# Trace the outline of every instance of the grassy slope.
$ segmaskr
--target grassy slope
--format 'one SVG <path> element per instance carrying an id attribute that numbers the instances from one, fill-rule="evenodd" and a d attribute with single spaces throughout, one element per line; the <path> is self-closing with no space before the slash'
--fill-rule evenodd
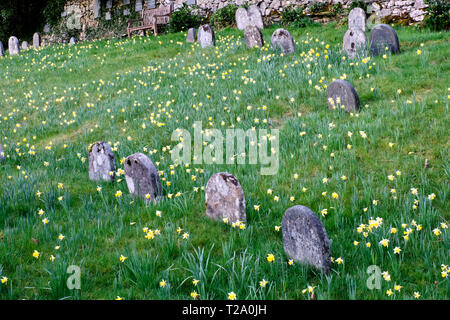
<path id="1" fill-rule="evenodd" d="M 340 53 L 341 39 L 346 30 L 332 25 L 292 31 L 297 43 L 297 55 L 282 57 L 267 46 L 267 51 L 246 49 L 239 31 L 231 30 L 219 31 L 217 49 L 204 49 L 184 42 L 185 34 L 83 43 L 74 47 L 56 46 L 0 59 L 0 138 L 8 157 L 0 166 L 0 276 L 8 276 L 8 283 L 0 285 L 0 299 L 55 299 L 65 297 L 91 299 L 112 299 L 118 295 L 127 299 L 185 299 L 193 289 L 204 299 L 223 299 L 233 290 L 239 299 L 302 299 L 311 296 L 300 291 L 308 286 L 316 286 L 314 299 L 348 299 L 411 298 L 416 290 L 426 299 L 449 298 L 449 281 L 441 276 L 441 264 L 448 264 L 449 233 L 439 225 L 449 219 L 448 107 L 449 61 L 448 34 L 398 28 L 402 51 L 399 55 L 373 58 L 351 65 Z M 275 176 L 260 176 L 259 166 L 241 165 L 204 165 L 176 166 L 172 175 L 170 155 L 165 146 L 174 146 L 169 137 L 177 127 L 190 129 L 195 120 L 203 120 L 203 128 L 280 128 L 280 169 Z M 117 162 L 132 153 L 155 150 L 150 156 L 162 172 L 165 194 L 174 196 L 154 206 L 130 198 L 124 178 L 113 184 L 90 182 L 88 176 L 87 148 L 89 144 L 103 139 L 114 146 Z M 333 257 L 345 259 L 343 264 L 334 263 L 331 275 L 326 278 L 310 268 L 296 264 L 289 266 L 283 252 L 281 232 L 275 231 L 286 208 L 296 204 L 306 205 L 317 213 L 327 229 Z M 200 189 L 212 174 L 219 171 L 233 172 L 244 188 L 248 218 L 245 230 L 234 229 L 223 223 L 210 221 L 204 215 L 204 192 Z M 324 85 L 344 75 L 358 91 L 363 109 L 357 116 L 328 111 Z M 382 280 L 382 290 L 368 290 L 366 268 L 373 263 L 391 275 L 391 281 Z M 72 263 L 82 267 L 81 291 L 72 292 L 66 288 L 66 267 Z M 355 229 L 372 218 L 383 217 L 383 224 L 364 237 Z M 161 234 L 151 241 L 144 238 L 143 227 L 160 230 Z M 386 293 L 395 283 L 404 287 L 389 298 Z M 402 222 L 414 230 L 405 243 Z M 387 249 L 378 242 L 384 238 L 391 240 Z M 258 286 L 262 278 L 270 281 L 265 289 Z M 268 44 L 273 28 L 263 31 Z M 411 224 L 413 219 L 424 228 L 419 232 Z M 275 262 L 267 263 L 266 255 L 275 254 Z M 432 232 L 436 227 L 443 232 L 438 238 Z M 419 189 L 417 197 L 409 192 L 412 187 Z M 392 252 L 396 245 L 402 249 L 400 255 Z M 158 286 L 163 278 L 168 284 L 164 289 Z M 32 256 L 34 250 L 41 252 L 38 260 Z M 123 190 L 123 197 L 114 197 L 117 190 Z M 201 280 L 195 288 L 191 282 L 193 278 Z M 45 216 L 51 221 L 45 226 L 41 221 Z M 129 258 L 123 263 L 119 261 L 120 254 Z M 390 227 L 397 227 L 397 234 L 390 234 Z M 326 216 L 319 215 L 322 209 L 329 209 Z M 412 209 L 415 198 L 419 201 L 417 209 Z M 437 196 L 431 202 L 427 196 L 433 193 Z M 367 133 L 367 139 L 361 138 L 360 131 Z M 37 212 L 40 208 L 46 212 L 40 217 Z M 155 216 L 156 210 L 162 211 L 162 217 Z M 190 239 L 181 238 L 186 230 Z M 36 154 L 28 154 L 33 145 Z M 425 158 L 430 165 L 424 169 Z"/>

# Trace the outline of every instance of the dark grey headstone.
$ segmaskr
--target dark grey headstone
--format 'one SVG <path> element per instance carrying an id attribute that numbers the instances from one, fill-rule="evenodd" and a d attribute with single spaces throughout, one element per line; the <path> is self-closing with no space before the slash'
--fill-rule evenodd
<path id="1" fill-rule="evenodd" d="M 261 30 L 264 29 L 264 26 L 261 12 L 258 6 L 256 5 L 251 5 L 248 9 L 248 11 L 247 11 L 250 24 L 251 24 L 257 27 Z"/>
<path id="2" fill-rule="evenodd" d="M 94 18 L 96 19 L 100 17 L 101 9 L 101 0 L 94 0 Z"/>
<path id="3" fill-rule="evenodd" d="M 0 40 L 0 56 L 4 56 L 4 47 L 2 42 Z"/>
<path id="4" fill-rule="evenodd" d="M 76 38 L 72 37 L 71 37 L 69 41 L 69 43 L 71 46 L 76 44 L 77 42 Z"/>
<path id="5" fill-rule="evenodd" d="M 200 26 L 198 31 L 197 40 L 203 48 L 211 46 L 215 46 L 215 36 L 214 29 L 209 24 L 205 24 L 205 25 Z"/>
<path id="6" fill-rule="evenodd" d="M 364 10 L 358 7 L 352 9 L 349 14 L 348 17 L 348 29 L 361 29 L 362 31 L 366 31 L 366 19 L 367 21 L 366 15 Z"/>
<path id="7" fill-rule="evenodd" d="M 343 49 L 349 57 L 353 58 L 357 56 L 358 54 L 362 55 L 366 48 L 367 41 L 365 32 L 360 29 L 349 29 L 345 34 L 343 40 Z"/>
<path id="8" fill-rule="evenodd" d="M 395 30 L 391 26 L 384 24 L 380 24 L 371 29 L 370 36 L 370 50 L 371 54 L 376 55 L 382 54 L 382 53 L 386 52 L 386 46 L 391 53 L 400 53 L 400 46 L 397 34 Z"/>
<path id="9" fill-rule="evenodd" d="M 283 54 L 295 53 L 295 45 L 294 40 L 292 36 L 287 30 L 280 28 L 276 30 L 275 31 L 272 36 L 271 41 L 272 46 L 276 48 L 280 48 Z"/>
<path id="10" fill-rule="evenodd" d="M 350 83 L 344 80 L 338 79 L 329 84 L 327 88 L 327 93 L 329 109 L 335 110 L 337 109 L 341 110 L 343 109 L 348 112 L 352 112 L 359 111 L 360 107 L 359 97 L 356 91 Z"/>
<path id="11" fill-rule="evenodd" d="M 262 33 L 259 28 L 253 25 L 249 25 L 245 28 L 244 32 L 244 36 L 247 48 L 260 47 L 264 46 L 264 42 Z"/>
<path id="12" fill-rule="evenodd" d="M 33 38 L 33 47 L 35 48 L 39 48 L 41 45 L 41 39 L 39 33 L 34 33 Z"/>
<path id="13" fill-rule="evenodd" d="M 206 215 L 211 218 L 217 220 L 228 218 L 229 222 L 246 221 L 245 200 L 243 190 L 237 179 L 229 173 L 225 172 L 220 172 L 211 176 L 207 183 L 205 191 L 206 211 Z"/>
<path id="14" fill-rule="evenodd" d="M 89 176 L 90 180 L 95 181 L 103 180 L 108 181 L 114 181 L 115 165 L 114 155 L 110 147 L 107 143 L 103 142 L 96 142 L 90 147 L 89 152 Z M 114 174 L 109 174 L 112 172 Z"/>
<path id="15" fill-rule="evenodd" d="M 250 22 L 247 11 L 245 8 L 238 8 L 236 12 L 235 16 L 237 27 L 240 30 L 244 30 L 250 23 Z"/>
<path id="16" fill-rule="evenodd" d="M 143 5 L 142 0 L 136 0 L 135 7 L 135 11 L 137 12 L 142 10 L 143 9 Z"/>
<path id="17" fill-rule="evenodd" d="M 197 30 L 194 28 L 190 28 L 188 31 L 186 41 L 189 42 L 195 42 L 196 38 L 196 36 Z"/>
<path id="18" fill-rule="evenodd" d="M 296 205 L 286 210 L 282 219 L 282 226 L 283 244 L 284 250 L 287 256 L 297 262 L 314 266 L 325 273 L 329 272 L 331 268 L 330 253 L 330 243 L 325 229 L 320 220 L 312 210 L 304 206 Z"/>
<path id="19" fill-rule="evenodd" d="M 155 201 L 162 193 L 162 188 L 157 170 L 152 161 L 145 155 L 141 153 L 136 153 L 126 158 L 124 166 L 125 176 L 130 194 L 134 195 L 138 195 L 145 200 L 150 200 Z M 146 199 L 146 195 L 149 195 L 149 199 Z"/>

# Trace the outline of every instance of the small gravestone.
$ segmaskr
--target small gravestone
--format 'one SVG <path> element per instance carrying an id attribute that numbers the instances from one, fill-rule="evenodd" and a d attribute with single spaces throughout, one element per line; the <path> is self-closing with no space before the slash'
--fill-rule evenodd
<path id="1" fill-rule="evenodd" d="M 190 28 L 188 31 L 186 41 L 189 42 L 195 42 L 196 36 L 196 35 L 197 32 L 195 28 Z"/>
<path id="2" fill-rule="evenodd" d="M 206 24 L 199 27 L 199 31 L 198 33 L 197 40 L 203 48 L 211 46 L 215 46 L 215 36 L 214 29 L 208 24 Z"/>
<path id="3" fill-rule="evenodd" d="M 0 161 L 4 160 L 5 158 L 5 153 L 4 153 L 2 145 L 0 143 Z"/>
<path id="4" fill-rule="evenodd" d="M 106 5 L 106 9 L 111 9 L 112 7 L 112 0 L 107 0 Z"/>
<path id="5" fill-rule="evenodd" d="M 19 40 L 14 36 L 13 36 L 9 38 L 8 46 L 9 54 L 12 55 L 16 55 L 20 53 L 19 42 Z"/>
<path id="6" fill-rule="evenodd" d="M 138 12 L 142 10 L 143 9 L 143 5 L 142 0 L 136 0 L 135 7 L 135 11 Z"/>
<path id="7" fill-rule="evenodd" d="M 109 21 L 110 19 L 111 21 L 111 12 L 106 12 L 105 15 L 105 20 Z"/>
<path id="8" fill-rule="evenodd" d="M 124 9 L 123 11 L 123 15 L 126 16 L 130 15 L 130 10 L 128 9 Z"/>
<path id="9" fill-rule="evenodd" d="M 4 47 L 2 42 L 0 40 L 0 56 L 4 56 Z"/>
<path id="10" fill-rule="evenodd" d="M 39 33 L 34 33 L 33 38 L 33 47 L 35 48 L 39 48 L 41 44 L 41 39 Z"/>
<path id="11" fill-rule="evenodd" d="M 358 7 L 352 9 L 349 14 L 348 17 L 348 29 L 361 29 L 362 31 L 366 31 L 366 15 L 364 10 Z"/>
<path id="12" fill-rule="evenodd" d="M 23 41 L 21 45 L 22 50 L 27 50 L 28 48 L 28 42 L 27 41 Z"/>
<path id="13" fill-rule="evenodd" d="M 107 143 L 103 142 L 95 142 L 89 149 L 89 176 L 90 180 L 95 181 L 101 180 L 110 181 L 114 181 L 115 164 L 114 155 L 110 147 Z"/>
<path id="14" fill-rule="evenodd" d="M 129 192 L 133 195 L 138 195 L 144 199 L 155 201 L 158 196 L 161 195 L 162 189 L 158 173 L 156 168 L 151 160 L 145 155 L 141 153 L 136 153 L 126 158 L 124 168 L 126 181 L 128 186 Z"/>
<path id="15" fill-rule="evenodd" d="M 343 49 L 347 54 L 348 56 L 352 58 L 356 57 L 358 53 L 363 52 L 366 47 L 366 43 L 367 41 L 365 32 L 360 29 L 349 29 L 345 34 L 343 40 Z"/>
<path id="16" fill-rule="evenodd" d="M 130 4 L 130 0 L 123 0 L 123 5 L 129 5 Z"/>
<path id="17" fill-rule="evenodd" d="M 259 28 L 253 25 L 249 25 L 245 28 L 244 32 L 244 36 L 247 48 L 259 47 L 263 47 L 264 46 L 264 42 L 262 33 Z"/>
<path id="18" fill-rule="evenodd" d="M 255 26 L 259 28 L 260 30 L 264 29 L 264 26 L 262 17 L 261 12 L 258 6 L 256 5 L 251 5 L 248 9 L 247 14 L 248 12 L 248 16 L 249 22 L 250 24 Z"/>
<path id="19" fill-rule="evenodd" d="M 147 7 L 148 9 L 152 9 L 156 8 L 156 0 L 147 0 Z"/>
<path id="20" fill-rule="evenodd" d="M 384 24 L 380 24 L 371 29 L 370 36 L 370 52 L 374 55 L 378 55 L 384 52 L 389 51 L 392 53 L 400 53 L 400 46 L 397 34 L 395 30 L 391 26 Z"/>
<path id="21" fill-rule="evenodd" d="M 282 219 L 282 231 L 284 251 L 288 257 L 299 263 L 303 263 L 314 266 L 325 273 L 329 272 L 331 268 L 330 255 L 330 246 L 328 237 L 325 229 L 320 220 L 312 210 L 304 206 L 296 205 L 286 210 Z"/>
<path id="22" fill-rule="evenodd" d="M 335 110 L 338 109 L 343 109 L 348 112 L 352 112 L 359 111 L 360 107 L 359 97 L 356 91 L 350 83 L 344 80 L 338 79 L 329 84 L 327 88 L 327 92 L 329 109 Z"/>
<path id="23" fill-rule="evenodd" d="M 72 37 L 71 36 L 69 43 L 71 46 L 75 45 L 77 42 L 76 38 Z"/>
<path id="24" fill-rule="evenodd" d="M 48 34 L 49 32 L 50 34 L 51 28 L 49 24 L 48 24 L 46 24 L 43 29 L 44 33 Z"/>
<path id="25" fill-rule="evenodd" d="M 228 218 L 229 222 L 246 221 L 245 200 L 243 190 L 237 179 L 229 173 L 225 172 L 221 172 L 215 174 L 208 180 L 205 193 L 206 211 L 207 216 L 216 220 L 220 220 Z"/>
<path id="26" fill-rule="evenodd" d="M 237 27 L 240 30 L 244 30 L 250 23 L 247 11 L 245 8 L 238 8 L 236 12 L 235 16 Z"/>
<path id="27" fill-rule="evenodd" d="M 274 32 L 272 36 L 271 41 L 272 46 L 276 48 L 280 48 L 283 54 L 295 53 L 295 45 L 294 40 L 292 36 L 287 30 L 280 28 Z"/>

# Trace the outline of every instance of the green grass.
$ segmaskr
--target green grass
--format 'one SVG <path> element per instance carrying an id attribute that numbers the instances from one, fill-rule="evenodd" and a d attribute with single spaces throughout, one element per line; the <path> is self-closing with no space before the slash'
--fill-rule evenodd
<path id="1" fill-rule="evenodd" d="M 62 45 L 23 52 L 20 56 L 0 58 L 0 139 L 7 157 L 0 165 L 0 277 L 7 277 L 8 281 L 0 286 L 0 299 L 113 299 L 118 296 L 128 299 L 189 299 L 193 289 L 204 299 L 226 299 L 232 290 L 241 299 L 413 299 L 413 292 L 419 292 L 422 299 L 449 299 L 449 280 L 441 275 L 441 264 L 449 265 L 449 232 L 441 224 L 449 221 L 449 132 L 448 105 L 450 64 L 448 34 L 397 27 L 402 53 L 397 55 L 343 60 L 340 48 L 345 29 L 331 24 L 291 31 L 296 41 L 297 54 L 283 57 L 268 45 L 262 50 L 247 50 L 240 31 L 228 29 L 218 32 L 217 48 L 201 49 L 198 44 L 187 44 L 183 33 L 150 37 L 80 43 L 73 47 Z M 203 128 L 280 129 L 279 170 L 275 176 L 262 176 L 259 165 L 172 165 L 169 150 L 178 143 L 171 141 L 171 133 L 178 128 L 192 130 L 193 121 L 203 121 Z M 123 168 L 120 160 L 135 152 L 146 152 L 160 170 L 165 199 L 154 206 L 130 196 L 122 174 L 115 183 L 91 183 L 88 176 L 88 146 L 99 139 L 108 142 L 114 149 L 118 168 Z M 289 265 L 283 250 L 281 231 L 275 231 L 286 209 L 297 204 L 309 206 L 324 224 L 331 242 L 331 256 L 345 260 L 340 264 L 333 262 L 331 274 L 325 276 L 313 268 L 299 264 Z M 212 174 L 225 170 L 236 176 L 245 191 L 247 222 L 244 230 L 207 219 L 205 212 L 203 188 Z M 350 81 L 359 94 L 362 107 L 359 115 L 328 111 L 325 85 L 341 76 Z M 376 265 L 391 275 L 391 281 L 381 281 L 381 290 L 369 290 L 366 285 L 369 265 Z M 69 290 L 66 285 L 68 265 L 81 266 L 81 290 Z M 367 238 L 356 231 L 359 225 L 378 217 L 383 219 L 381 225 L 368 231 Z M 145 239 L 144 226 L 161 233 L 152 240 Z M 267 45 L 274 28 L 263 31 Z M 406 242 L 402 237 L 409 227 L 413 230 Z M 313 295 L 301 291 L 309 286 L 315 287 Z M 390 240 L 387 249 L 378 243 L 385 238 Z M 265 259 L 270 252 L 276 256 L 271 264 Z M 269 281 L 265 288 L 258 286 L 262 279 Z M 394 254 L 393 247 L 401 247 L 401 254 Z M 124 192 L 121 198 L 114 197 L 117 190 Z M 41 253 L 38 259 L 33 257 L 34 249 Z M 411 188 L 418 188 L 417 196 L 410 193 Z M 437 228 L 442 232 L 438 237 L 432 232 Z M 392 226 L 398 229 L 396 234 L 389 233 Z M 395 284 L 403 286 L 399 292 L 394 290 Z M 391 297 L 385 293 L 388 289 L 395 291 Z M 118 259 L 122 255 L 128 258 L 123 263 Z M 412 220 L 423 228 L 418 231 Z"/>

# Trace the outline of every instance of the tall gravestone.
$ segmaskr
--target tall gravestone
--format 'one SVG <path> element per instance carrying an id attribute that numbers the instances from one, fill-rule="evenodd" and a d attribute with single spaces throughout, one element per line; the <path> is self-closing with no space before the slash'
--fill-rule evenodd
<path id="1" fill-rule="evenodd" d="M 245 200 L 243 190 L 237 179 L 229 173 L 225 172 L 220 172 L 211 176 L 206 185 L 205 195 L 206 215 L 215 220 L 220 220 L 228 218 L 229 222 L 246 221 Z"/>
<path id="2" fill-rule="evenodd" d="M 237 27 L 240 30 L 244 30 L 250 23 L 247 11 L 245 8 L 238 8 L 236 12 L 235 16 Z"/>
<path id="3" fill-rule="evenodd" d="M 96 19 L 100 17 L 101 11 L 101 0 L 94 0 L 94 19 Z"/>
<path id="4" fill-rule="evenodd" d="M 190 28 L 188 31 L 186 40 L 187 42 L 191 42 L 191 43 L 195 42 L 196 36 L 196 34 L 197 32 L 195 28 Z"/>
<path id="5" fill-rule="evenodd" d="M 0 56 L 4 56 L 4 47 L 2 42 L 0 40 Z"/>
<path id="6" fill-rule="evenodd" d="M 282 53 L 285 54 L 294 53 L 295 51 L 295 45 L 294 40 L 291 34 L 286 30 L 282 28 L 280 28 L 274 31 L 271 39 L 271 43 L 273 47 L 281 49 Z"/>
<path id="7" fill-rule="evenodd" d="M 33 38 L 33 47 L 35 48 L 39 48 L 41 44 L 41 39 L 39 33 L 34 33 Z"/>
<path id="8" fill-rule="evenodd" d="M 282 228 L 283 244 L 284 250 L 287 256 L 297 262 L 311 265 L 321 270 L 325 273 L 329 272 L 331 268 L 330 253 L 330 243 L 325 229 L 320 220 L 312 210 L 304 206 L 296 205 L 286 210 L 282 219 Z"/>
<path id="9" fill-rule="evenodd" d="M 349 29 L 345 34 L 343 40 L 343 50 L 346 52 L 348 56 L 352 58 L 356 57 L 359 54 L 357 53 L 361 53 L 365 50 L 367 41 L 365 32 L 360 29 Z"/>
<path id="10" fill-rule="evenodd" d="M 327 92 L 329 109 L 335 110 L 337 109 L 342 110 L 342 109 L 348 112 L 352 112 L 359 111 L 360 107 L 360 103 L 358 95 L 356 91 L 350 83 L 344 80 L 338 79 L 329 84 L 327 88 Z"/>
<path id="11" fill-rule="evenodd" d="M 137 195 L 146 200 L 155 201 L 162 193 L 162 188 L 157 170 L 152 161 L 145 155 L 141 153 L 136 153 L 126 158 L 124 168 L 126 181 L 129 191 L 132 195 Z"/>
<path id="12" fill-rule="evenodd" d="M 244 32 L 244 36 L 247 48 L 260 47 L 264 46 L 264 42 L 262 33 L 258 27 L 252 25 L 248 25 L 245 29 Z"/>
<path id="13" fill-rule="evenodd" d="M 351 10 L 348 16 L 348 29 L 361 29 L 362 31 L 366 31 L 366 15 L 364 10 L 358 7 Z"/>
<path id="14" fill-rule="evenodd" d="M 248 16 L 249 22 L 250 24 L 255 26 L 259 28 L 260 30 L 264 29 L 264 26 L 261 12 L 258 6 L 256 5 L 251 5 L 248 9 L 247 14 L 248 12 Z"/>
<path id="15" fill-rule="evenodd" d="M 400 46 L 397 34 L 395 30 L 390 26 L 386 24 L 380 24 L 371 29 L 370 36 L 370 50 L 371 54 L 376 55 L 382 54 L 384 52 L 389 51 L 392 53 L 400 53 Z"/>
<path id="16" fill-rule="evenodd" d="M 214 29 L 208 24 L 206 24 L 199 27 L 198 35 L 197 36 L 197 40 L 200 44 L 202 48 L 213 46 L 215 46 L 215 36 Z"/>
<path id="17" fill-rule="evenodd" d="M 19 42 L 19 40 L 14 36 L 13 36 L 9 38 L 8 46 L 9 54 L 12 55 L 16 55 L 20 53 Z"/>
<path id="18" fill-rule="evenodd" d="M 89 176 L 90 180 L 95 181 L 103 180 L 108 181 L 114 181 L 115 165 L 115 160 L 114 155 L 110 147 L 107 143 L 103 142 L 95 142 L 89 149 Z"/>

